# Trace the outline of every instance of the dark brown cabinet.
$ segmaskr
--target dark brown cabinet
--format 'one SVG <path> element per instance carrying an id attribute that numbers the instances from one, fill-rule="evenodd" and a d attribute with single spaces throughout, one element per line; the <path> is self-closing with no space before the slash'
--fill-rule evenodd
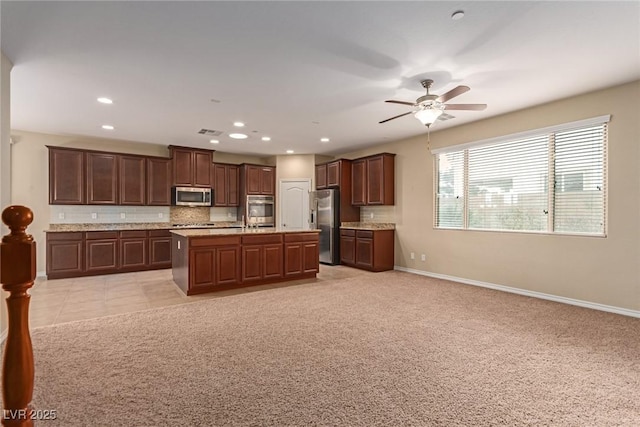
<path id="1" fill-rule="evenodd" d="M 200 239 L 189 248 L 189 288 L 195 293 L 210 290 L 220 286 L 229 286 L 241 283 L 241 254 L 240 237 L 219 237 L 215 238 Z"/>
<path id="2" fill-rule="evenodd" d="M 244 190 L 244 194 L 253 195 L 275 195 L 275 167 L 243 164 L 241 173 Z"/>
<path id="3" fill-rule="evenodd" d="M 394 230 L 364 230 L 342 229 L 340 234 L 341 236 L 341 260 L 342 264 L 371 271 L 381 271 L 392 270 L 394 266 Z"/>
<path id="4" fill-rule="evenodd" d="M 344 159 L 340 159 L 324 164 L 316 165 L 316 189 L 334 188 L 340 190 L 340 222 L 356 222 L 360 220 L 360 212 L 359 207 L 352 205 L 352 178 L 353 166 L 351 160 Z"/>
<path id="5" fill-rule="evenodd" d="M 171 202 L 171 184 L 172 180 L 171 169 L 171 159 L 147 157 L 146 162 L 147 183 L 146 190 L 146 204 L 154 206 L 169 206 Z"/>
<path id="6" fill-rule="evenodd" d="M 172 160 L 173 180 L 173 186 L 212 187 L 212 171 L 213 165 L 212 160 L 213 151 L 209 150 L 203 150 L 174 146 L 169 146 Z"/>
<path id="7" fill-rule="evenodd" d="M 148 230 L 148 257 L 149 261 L 148 264 L 150 268 L 167 268 L 171 267 L 171 246 L 172 240 L 170 231 L 166 230 Z"/>
<path id="8" fill-rule="evenodd" d="M 145 158 L 141 156 L 118 155 L 119 165 L 119 177 L 120 185 L 118 197 L 118 205 L 145 205 L 146 175 L 146 165 Z"/>
<path id="9" fill-rule="evenodd" d="M 85 153 L 81 151 L 61 148 L 48 147 L 49 151 L 49 204 L 86 204 L 85 176 Z"/>
<path id="10" fill-rule="evenodd" d="M 284 276 L 295 276 L 309 274 L 316 274 L 319 270 L 319 251 L 318 236 L 315 234 L 299 234 L 285 234 L 284 253 Z"/>
<path id="11" fill-rule="evenodd" d="M 84 270 L 84 250 L 84 232 L 62 232 L 60 233 L 47 233 L 46 256 L 46 268 L 48 279 L 77 276 L 82 274 Z"/>
<path id="12" fill-rule="evenodd" d="M 118 204 L 118 155 L 110 153 L 90 152 L 86 152 L 86 166 L 87 176 L 86 180 L 87 194 L 86 200 L 88 204 L 109 205 L 114 205 Z"/>
<path id="13" fill-rule="evenodd" d="M 103 274 L 117 272 L 119 266 L 118 259 L 118 232 L 104 231 L 99 231 L 95 232 L 85 232 L 85 248 L 86 272 L 96 274 Z"/>
<path id="14" fill-rule="evenodd" d="M 239 166 L 230 164 L 222 164 L 218 163 L 214 165 L 214 206 L 227 207 L 235 207 L 239 206 L 240 195 L 239 194 Z"/>
<path id="15" fill-rule="evenodd" d="M 283 249 L 282 243 L 283 239 L 281 234 L 269 234 L 271 235 L 251 236 L 242 236 L 242 281 L 245 283 L 253 281 L 262 281 L 266 279 L 274 279 L 282 277 L 283 265 L 282 251 Z"/>
<path id="16" fill-rule="evenodd" d="M 121 270 L 135 270 L 144 269 L 148 263 L 148 243 L 147 232 L 143 230 L 133 230 L 131 231 L 121 231 L 119 234 L 119 242 L 120 264 L 119 266 Z"/>
<path id="17" fill-rule="evenodd" d="M 354 160 L 352 166 L 352 204 L 357 206 L 370 205 L 394 205 L 394 196 L 395 154 L 385 153 Z"/>

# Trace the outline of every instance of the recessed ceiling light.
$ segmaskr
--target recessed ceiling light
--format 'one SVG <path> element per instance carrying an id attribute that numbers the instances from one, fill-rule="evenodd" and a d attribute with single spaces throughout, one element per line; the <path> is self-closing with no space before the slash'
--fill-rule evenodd
<path id="1" fill-rule="evenodd" d="M 219 140 L 213 139 L 212 138 L 209 142 L 213 144 L 218 144 L 219 142 Z"/>
<path id="2" fill-rule="evenodd" d="M 98 100 L 97 101 L 104 104 L 112 104 L 113 102 L 114 101 L 110 99 L 105 97 L 100 97 L 96 99 Z"/>
<path id="3" fill-rule="evenodd" d="M 242 122 L 237 121 L 232 124 L 236 127 L 243 127 L 246 125 Z"/>
<path id="4" fill-rule="evenodd" d="M 289 154 L 293 154 L 294 152 L 294 150 L 286 150 L 286 153 Z"/>
<path id="5" fill-rule="evenodd" d="M 328 138 L 324 137 L 319 140 L 322 142 L 328 142 L 331 140 Z"/>
<path id="6" fill-rule="evenodd" d="M 235 139 L 246 139 L 248 136 L 246 134 L 238 133 L 233 133 L 228 135 L 230 136 L 228 137 Z"/>
<path id="7" fill-rule="evenodd" d="M 264 141 L 269 141 L 272 139 L 270 138 L 271 137 L 265 136 L 261 138 L 263 142 Z"/>
<path id="8" fill-rule="evenodd" d="M 113 130 L 115 129 L 114 126 L 110 125 L 102 125 L 102 129 L 109 130 Z"/>
<path id="9" fill-rule="evenodd" d="M 459 20 L 463 18 L 465 14 L 464 15 L 464 11 L 460 10 L 457 10 L 459 11 L 455 11 L 451 16 L 451 19 L 454 20 Z"/>

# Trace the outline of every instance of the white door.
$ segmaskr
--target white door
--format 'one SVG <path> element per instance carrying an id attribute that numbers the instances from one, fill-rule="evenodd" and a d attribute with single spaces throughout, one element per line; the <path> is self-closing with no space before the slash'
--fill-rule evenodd
<path id="1" fill-rule="evenodd" d="M 309 195 L 311 183 L 311 179 L 285 179 L 280 181 L 280 227 L 295 230 L 305 230 L 310 229 L 310 214 Z"/>

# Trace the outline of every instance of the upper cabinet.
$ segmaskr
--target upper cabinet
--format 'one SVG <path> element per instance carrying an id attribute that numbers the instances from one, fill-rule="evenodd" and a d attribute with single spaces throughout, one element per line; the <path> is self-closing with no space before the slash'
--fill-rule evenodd
<path id="1" fill-rule="evenodd" d="M 345 159 L 339 159 L 327 163 L 316 165 L 316 187 L 318 190 L 331 188 L 340 190 L 340 220 L 343 222 L 352 222 L 360 220 L 360 212 L 358 207 L 352 204 L 352 183 L 353 161 Z"/>
<path id="2" fill-rule="evenodd" d="M 239 206 L 239 165 L 216 163 L 214 166 L 214 206 L 225 207 L 235 207 Z"/>
<path id="3" fill-rule="evenodd" d="M 177 186 L 213 187 L 212 179 L 213 159 L 213 151 L 174 146 L 169 146 L 172 160 L 173 176 L 173 180 L 172 185 Z"/>
<path id="4" fill-rule="evenodd" d="M 86 152 L 86 164 L 87 178 L 86 180 L 87 194 L 87 204 L 112 205 L 118 204 L 118 155 L 112 153 Z"/>
<path id="5" fill-rule="evenodd" d="M 146 204 L 156 206 L 169 206 L 171 202 L 171 190 L 172 178 L 171 159 L 151 157 L 146 157 L 146 164 L 147 183 L 146 190 Z"/>
<path id="6" fill-rule="evenodd" d="M 85 159 L 84 152 L 82 151 L 53 147 L 48 147 L 49 151 L 49 204 L 86 204 L 85 178 Z"/>
<path id="7" fill-rule="evenodd" d="M 241 170 L 241 180 L 244 185 L 244 194 L 249 195 L 275 195 L 275 167 L 243 164 Z"/>
<path id="8" fill-rule="evenodd" d="M 394 205 L 394 178 L 395 172 L 394 168 L 395 158 L 395 154 L 384 153 L 353 160 L 352 167 L 352 204 L 357 206 L 368 205 Z"/>
<path id="9" fill-rule="evenodd" d="M 146 175 L 146 164 L 145 157 L 141 156 L 125 155 L 119 155 L 119 177 L 120 179 L 118 205 L 145 205 Z"/>

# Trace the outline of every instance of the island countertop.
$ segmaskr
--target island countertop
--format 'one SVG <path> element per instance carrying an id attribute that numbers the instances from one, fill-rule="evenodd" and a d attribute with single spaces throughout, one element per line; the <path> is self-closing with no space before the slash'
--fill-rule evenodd
<path id="1" fill-rule="evenodd" d="M 279 227 L 266 227 L 264 228 L 230 228 L 218 229 L 214 228 L 204 229 L 172 229 L 171 233 L 184 237 L 195 237 L 218 236 L 246 235 L 259 234 L 270 234 L 293 233 L 318 233 L 321 231 L 317 229 L 302 230 L 296 229 L 290 229 Z"/>

